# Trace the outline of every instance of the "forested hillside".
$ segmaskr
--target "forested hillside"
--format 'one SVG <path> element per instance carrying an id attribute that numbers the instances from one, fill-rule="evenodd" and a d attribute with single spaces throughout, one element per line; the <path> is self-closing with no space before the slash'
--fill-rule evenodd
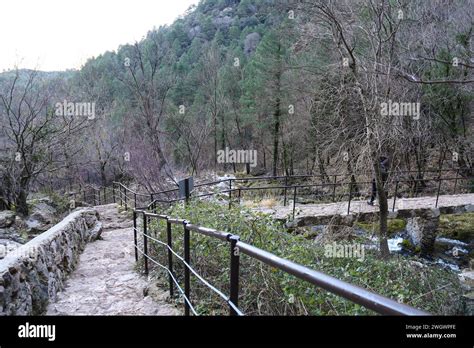
<path id="1" fill-rule="evenodd" d="M 185 174 L 199 174 L 207 170 L 279 174 L 312 173 L 324 175 L 336 171 L 350 175 L 355 172 L 374 172 L 381 179 L 374 165 L 382 155 L 390 155 L 392 168 L 421 171 L 430 167 L 460 167 L 465 176 L 471 171 L 472 131 L 472 3 L 468 1 L 353 1 L 203 0 L 171 25 L 150 30 L 141 41 L 91 59 L 78 71 L 45 74 L 33 71 L 10 71 L 0 75 L 0 114 L 2 118 L 2 173 L 2 205 L 23 204 L 29 191 L 40 183 L 60 187 L 68 183 L 87 182 L 106 185 L 115 179 L 132 179 L 150 191 L 157 190 L 163 182 L 159 178 L 173 178 Z M 217 163 L 217 152 L 226 148 L 257 150 L 258 166 Z M 94 117 L 57 117 L 57 104 L 65 102 L 94 103 Z M 381 112 L 385 104 L 390 112 Z"/>
<path id="2" fill-rule="evenodd" d="M 111 36 L 140 32 L 150 12 L 156 12 L 156 23 L 165 23 L 165 12 L 176 18 L 178 1 L 144 0 L 122 7 L 113 3 L 90 8 L 102 27 L 93 38 L 88 32 L 52 23 L 51 36 L 31 33 L 45 40 L 42 44 L 55 45 L 59 33 L 77 40 L 77 52 L 101 52 L 77 69 L 58 71 L 27 70 L 21 61 L 0 75 L 0 314 L 13 315 L 252 315 L 474 315 L 474 258 L 473 99 L 474 73 L 473 38 L 474 1 L 466 0 L 201 0 L 170 24 L 149 29 L 138 42 L 125 43 L 112 51 L 100 51 L 116 42 Z M 11 61 L 16 42 L 36 52 L 36 46 L 21 36 L 35 25 L 25 21 L 12 28 L 0 45 L 8 48 L 7 66 Z M 48 66 L 66 67 L 74 49 L 65 49 L 49 52 Z M 44 0 L 35 17 L 50 18 L 64 10 L 53 1 Z M 88 10 L 83 1 L 69 1 L 65 8 Z M 409 325 L 398 325 L 397 339 L 404 339 Z M 353 337 L 374 333 L 364 328 Z M 437 337 L 450 338 L 445 329 Z M 457 326 L 459 336 L 464 335 L 463 326 Z"/>

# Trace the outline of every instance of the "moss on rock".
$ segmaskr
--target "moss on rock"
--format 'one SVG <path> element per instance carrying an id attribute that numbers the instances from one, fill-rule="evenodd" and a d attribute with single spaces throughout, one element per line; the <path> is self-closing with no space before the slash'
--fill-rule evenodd
<path id="1" fill-rule="evenodd" d="M 447 238 L 460 240 L 464 242 L 468 242 L 474 239 L 474 213 L 463 213 L 465 214 L 453 215 L 442 215 L 440 218 L 440 222 L 438 228 L 438 236 L 446 237 Z"/>

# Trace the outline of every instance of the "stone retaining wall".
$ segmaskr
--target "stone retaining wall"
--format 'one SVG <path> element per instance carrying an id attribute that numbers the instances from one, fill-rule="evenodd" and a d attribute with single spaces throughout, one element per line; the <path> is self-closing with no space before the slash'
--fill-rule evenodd
<path id="1" fill-rule="evenodd" d="M 97 211 L 93 209 L 82 209 L 72 213 L 58 224 L 9 254 L 0 263 L 0 315 L 38 315 L 43 313 L 46 309 L 48 302 L 56 300 L 56 295 L 63 287 L 66 277 L 75 267 L 82 251 L 87 243 L 97 239 L 103 230 Z"/>

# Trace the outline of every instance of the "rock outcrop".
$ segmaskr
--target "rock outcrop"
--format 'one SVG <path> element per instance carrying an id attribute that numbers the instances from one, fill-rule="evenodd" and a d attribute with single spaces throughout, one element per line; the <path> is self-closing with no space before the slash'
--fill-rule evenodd
<path id="1" fill-rule="evenodd" d="M 248 56 L 249 56 L 254 53 L 261 39 L 261 35 L 256 32 L 254 32 L 247 35 L 244 42 L 244 53 Z"/>
<path id="2" fill-rule="evenodd" d="M 13 225 L 15 221 L 15 213 L 12 211 L 7 210 L 5 211 L 0 211 L 0 229 L 7 228 Z"/>
<path id="3" fill-rule="evenodd" d="M 22 244 L 8 239 L 0 239 L 0 259 L 2 259 L 9 253 L 17 249 L 22 246 Z"/>
<path id="4" fill-rule="evenodd" d="M 40 200 L 39 202 L 34 203 L 31 210 L 31 214 L 25 222 L 27 227 L 28 232 L 33 234 L 37 233 L 41 233 L 48 230 L 52 225 L 56 219 L 57 211 L 53 204 L 49 199 L 45 198 Z"/>
<path id="5" fill-rule="evenodd" d="M 0 263 L 0 315 L 35 315 L 42 314 L 46 309 L 49 301 L 54 300 L 58 291 L 62 289 L 65 278 L 76 266 L 79 256 L 87 243 L 100 237 L 102 229 L 96 210 L 92 209 L 82 209 L 72 213 L 57 225 L 7 255 Z"/>
<path id="6" fill-rule="evenodd" d="M 418 215 L 407 219 L 407 224 L 406 229 L 413 245 L 420 247 L 422 255 L 432 255 L 436 238 L 436 234 L 439 223 L 439 219 L 440 213 L 439 209 L 419 209 L 416 214 Z"/>

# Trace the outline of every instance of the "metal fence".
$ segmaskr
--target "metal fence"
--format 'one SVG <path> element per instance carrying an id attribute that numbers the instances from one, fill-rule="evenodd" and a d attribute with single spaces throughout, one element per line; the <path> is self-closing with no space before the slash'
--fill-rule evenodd
<path id="1" fill-rule="evenodd" d="M 248 192 L 264 191 L 269 192 L 278 191 L 283 202 L 283 206 L 287 206 L 290 198 L 292 203 L 292 216 L 294 221 L 298 199 L 304 196 L 311 196 L 316 203 L 347 202 L 347 214 L 350 214 L 351 203 L 364 195 L 360 192 L 371 192 L 372 181 L 337 181 L 338 177 L 343 176 L 335 174 L 331 182 L 312 184 L 288 184 L 293 180 L 315 178 L 311 176 L 293 176 L 242 178 L 233 178 L 195 185 L 194 188 L 212 187 L 223 183 L 227 184 L 227 188 L 215 192 L 200 194 L 192 194 L 193 198 L 202 198 L 220 195 L 227 195 L 229 210 L 235 200 L 240 204 L 244 194 Z M 436 177 L 428 178 L 402 178 L 398 176 L 385 183 L 385 191 L 390 199 L 389 204 L 394 212 L 397 199 L 401 197 L 417 197 L 423 192 L 436 196 L 434 207 L 438 208 L 440 193 L 449 194 L 459 193 L 460 189 L 459 181 L 466 183 L 460 188 L 465 192 L 474 192 L 473 179 L 459 176 L 459 169 L 454 177 L 442 177 L 442 172 L 452 172 L 452 170 L 426 171 L 426 173 L 436 173 Z M 163 203 L 168 204 L 186 200 L 182 197 L 152 199 L 156 197 L 176 193 L 178 189 L 150 194 L 152 201 L 147 207 L 153 210 L 158 205 Z M 281 181 L 284 180 L 284 184 L 271 186 L 243 187 L 236 187 L 236 183 L 252 181 Z M 453 183 L 452 187 L 442 187 L 446 183 Z M 401 173 L 405 174 L 418 173 L 406 171 Z M 311 194 L 311 190 L 317 191 Z"/>
<path id="2" fill-rule="evenodd" d="M 156 213 L 160 205 L 170 205 L 186 198 L 170 197 L 177 193 L 178 189 L 146 194 L 139 193 L 126 187 L 123 183 L 114 182 L 112 188 L 91 188 L 89 194 L 83 193 L 84 200 L 89 199 L 101 205 L 111 202 L 118 203 L 126 209 L 133 209 L 135 260 L 139 261 L 139 253 L 142 257 L 145 275 L 149 273 L 149 263 L 164 269 L 168 273 L 170 295 L 174 295 L 176 288 L 183 299 L 185 315 L 198 314 L 191 301 L 191 274 L 195 276 L 199 281 L 216 294 L 227 304 L 231 315 L 245 315 L 238 307 L 239 299 L 239 279 L 240 257 L 243 254 L 296 277 L 313 285 L 319 287 L 378 313 L 392 315 L 430 315 L 425 312 L 403 304 L 283 258 L 251 245 L 240 240 L 239 236 L 233 234 L 195 225 L 188 221 Z M 348 197 L 348 214 L 350 210 L 350 204 L 357 195 L 353 186 L 369 185 L 373 182 L 338 182 L 339 175 L 333 175 L 333 182 L 313 184 L 291 184 L 290 181 L 311 179 L 315 176 L 301 176 L 264 177 L 254 178 L 233 178 L 194 185 L 195 188 L 211 187 L 223 183 L 228 183 L 228 188 L 216 192 L 193 195 L 193 198 L 203 198 L 219 194 L 228 195 L 229 209 L 235 199 L 241 201 L 243 192 L 280 190 L 286 207 L 290 191 L 293 203 L 293 219 L 298 196 L 298 190 L 317 188 L 327 189 L 325 193 L 314 195 L 324 200 L 333 202 L 343 197 Z M 191 232 L 227 242 L 229 246 L 230 280 L 228 296 L 211 284 L 194 269 L 190 257 L 190 248 Z M 436 182 L 436 206 L 437 206 L 443 182 L 454 182 L 452 190 L 454 194 L 458 187 L 458 182 L 467 178 L 460 178 L 457 171 L 455 177 L 441 177 L 442 171 L 436 171 L 438 177 L 418 179 L 395 179 L 393 190 L 393 210 L 397 197 L 405 191 L 400 188 L 405 184 L 416 185 L 412 192 L 415 196 L 419 191 L 415 188 L 422 183 L 432 182 Z M 165 221 L 167 241 L 162 241 L 150 233 L 149 224 L 152 220 Z M 167 254 L 167 264 L 160 263 L 149 254 L 149 243 L 164 247 Z M 183 237 L 183 256 L 179 255 L 173 248 L 173 226 L 179 226 Z M 284 185 L 255 187 L 236 187 L 236 183 L 248 181 L 284 181 Z M 184 266 L 184 286 L 180 285 L 175 274 L 173 264 L 178 259 Z M 347 188 L 347 192 L 337 193 L 338 187 Z M 472 181 L 467 186 L 467 190 L 472 190 Z M 139 246 L 139 237 L 144 244 Z M 138 222 L 141 216 L 141 230 Z"/>
<path id="3" fill-rule="evenodd" d="M 207 193 L 192 193 L 193 198 L 208 198 L 218 195 L 227 197 L 229 210 L 235 202 L 241 203 L 247 193 L 266 192 L 269 196 L 281 198 L 284 207 L 292 204 L 292 216 L 294 221 L 297 204 L 306 204 L 300 200 L 304 197 L 310 197 L 314 204 L 324 203 L 347 202 L 347 214 L 349 214 L 353 202 L 364 196 L 363 192 L 371 192 L 372 181 L 345 181 L 347 176 L 335 174 L 325 176 L 333 178 L 328 182 L 304 184 L 293 182 L 304 180 L 322 180 L 322 175 L 312 176 L 306 175 L 262 177 L 233 178 L 197 184 L 194 189 L 211 189 L 221 184 L 225 184 L 226 188 Z M 455 194 L 461 192 L 474 192 L 474 180 L 470 177 L 463 177 L 459 175 L 459 169 L 447 169 L 445 170 L 427 170 L 423 174 L 436 174 L 436 177 L 424 178 L 404 178 L 403 175 L 419 174 L 414 171 L 402 171 L 388 174 L 392 176 L 385 184 L 385 189 L 391 210 L 395 212 L 397 199 L 401 198 L 416 197 L 425 194 L 435 197 L 434 208 L 438 207 L 440 194 Z M 185 197 L 178 197 L 179 188 L 150 193 L 139 193 L 118 182 L 114 182 L 111 187 L 101 187 L 87 186 L 74 196 L 74 200 L 81 199 L 85 202 L 95 205 L 118 203 L 127 210 L 130 208 L 145 207 L 152 209 L 161 204 L 169 204 L 185 200 Z M 241 185 L 249 182 L 262 182 L 277 183 L 277 185 L 246 187 Z M 456 172 L 454 176 L 443 177 L 442 173 L 452 173 Z M 343 178 L 342 182 L 337 180 Z M 447 183 L 453 184 L 449 187 Z"/>
<path id="4" fill-rule="evenodd" d="M 82 201 L 82 202 L 93 205 L 101 205 L 111 203 L 115 203 L 115 195 L 113 187 L 99 187 L 91 185 L 86 185 L 75 189 L 70 188 L 69 194 L 72 199 L 76 202 Z"/>
<path id="5" fill-rule="evenodd" d="M 191 285 L 190 278 L 192 274 L 206 286 L 229 305 L 229 315 L 245 315 L 238 307 L 239 299 L 239 279 L 240 255 L 244 254 L 265 264 L 287 273 L 312 285 L 319 287 L 380 314 L 391 315 L 430 315 L 428 313 L 403 304 L 317 271 L 278 256 L 244 242 L 240 240 L 239 236 L 209 228 L 195 225 L 185 220 L 173 218 L 169 216 L 152 213 L 142 209 L 135 209 L 133 213 L 135 258 L 138 263 L 140 253 L 143 257 L 144 271 L 147 276 L 149 272 L 149 262 L 165 270 L 169 276 L 169 293 L 173 296 L 175 286 L 184 300 L 185 315 L 199 315 L 192 304 L 191 295 Z M 230 294 L 226 295 L 205 279 L 192 267 L 192 261 L 190 257 L 190 243 L 191 231 L 205 236 L 229 243 L 230 283 Z M 167 241 L 162 241 L 151 235 L 148 225 L 152 219 L 166 221 L 166 229 Z M 149 243 L 155 243 L 167 249 L 167 265 L 163 265 L 151 256 L 149 252 Z M 178 226 L 183 234 L 183 244 L 184 255 L 180 256 L 173 248 L 173 226 Z M 175 258 L 184 264 L 184 289 L 180 285 L 175 274 L 173 266 Z M 143 241 L 143 247 L 138 246 L 139 236 Z M 140 215 L 142 220 L 141 230 L 138 223 Z"/>

